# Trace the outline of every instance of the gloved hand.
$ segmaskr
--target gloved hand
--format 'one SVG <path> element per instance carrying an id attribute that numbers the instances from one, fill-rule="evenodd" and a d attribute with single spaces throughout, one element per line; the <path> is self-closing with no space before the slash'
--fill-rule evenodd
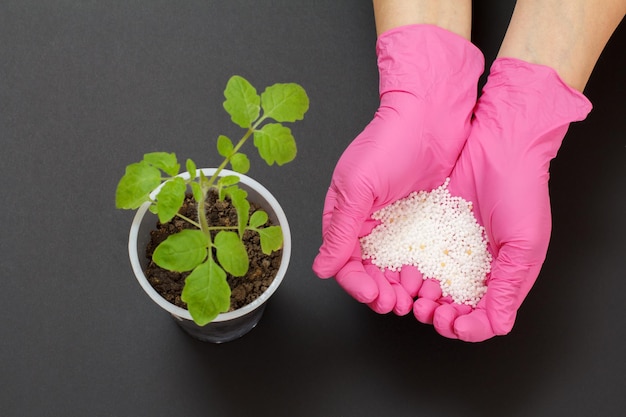
<path id="1" fill-rule="evenodd" d="M 376 312 L 385 313 L 395 309 L 397 314 L 405 314 L 411 311 L 412 301 L 423 279 L 409 269 L 403 274 L 383 273 L 367 262 L 362 261 L 358 237 L 368 233 L 374 225 L 368 220 L 373 212 L 416 190 L 428 189 L 441 184 L 450 173 L 469 133 L 471 112 L 476 101 L 478 79 L 483 70 L 484 60 L 479 50 L 466 39 L 436 26 L 428 25 L 408 25 L 382 33 L 377 42 L 378 65 L 380 74 L 380 106 L 371 122 L 346 149 L 336 166 L 325 202 L 323 216 L 323 243 L 313 265 L 314 272 L 321 278 L 335 277 L 338 283 L 359 302 L 368 303 Z"/>
<path id="2" fill-rule="evenodd" d="M 451 175 L 449 187 L 450 193 L 473 202 L 474 212 L 479 222 L 484 225 L 493 259 L 486 293 L 475 309 L 451 303 L 449 299 L 441 299 L 441 292 L 436 281 L 424 282 L 414 306 L 414 313 L 417 319 L 426 323 L 432 322 L 436 330 L 444 336 L 474 342 L 506 334 L 512 329 L 518 309 L 534 283 L 546 256 L 551 230 L 551 215 L 548 185 L 550 160 L 555 157 L 571 121 L 582 121 L 591 109 L 591 104 L 582 94 L 566 85 L 552 68 L 509 58 L 500 58 L 494 62 L 487 83 L 476 107 L 472 130 L 462 153 Z"/>

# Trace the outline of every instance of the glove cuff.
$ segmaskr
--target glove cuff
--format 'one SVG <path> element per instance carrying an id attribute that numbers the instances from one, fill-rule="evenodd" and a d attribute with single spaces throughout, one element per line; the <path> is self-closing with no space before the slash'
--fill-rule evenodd
<path id="1" fill-rule="evenodd" d="M 491 67 L 487 83 L 482 91 L 486 95 L 491 95 L 494 90 L 501 101 L 507 101 L 511 107 L 518 111 L 522 110 L 528 114 L 528 119 L 533 121 L 535 125 L 539 122 L 568 124 L 572 122 L 584 120 L 592 108 L 591 102 L 580 92 L 569 86 L 563 81 L 555 70 L 549 66 L 530 63 L 516 58 L 502 57 L 495 60 Z"/>
<path id="2" fill-rule="evenodd" d="M 592 107 L 591 103 L 583 94 L 567 85 L 553 68 L 544 65 L 534 64 L 514 58 L 498 58 L 493 63 L 482 95 L 475 109 L 476 119 L 481 124 L 488 123 L 498 127 L 499 135 L 502 139 L 515 141 L 522 140 L 525 144 L 516 148 L 543 155 L 542 160 L 547 161 L 555 157 L 571 122 L 584 120 Z"/>
<path id="3" fill-rule="evenodd" d="M 465 38 L 435 25 L 419 24 L 398 27 L 385 32 L 379 36 L 376 47 L 380 79 L 379 84 L 380 96 L 390 91 L 402 91 L 411 93 L 419 97 L 426 97 L 438 83 L 447 83 L 455 88 L 464 91 L 475 91 L 478 80 L 484 69 L 484 57 L 478 48 Z"/>

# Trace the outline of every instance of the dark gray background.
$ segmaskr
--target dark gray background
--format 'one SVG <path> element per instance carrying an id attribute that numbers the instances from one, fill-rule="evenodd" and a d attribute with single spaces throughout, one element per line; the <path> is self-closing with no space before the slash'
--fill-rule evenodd
<path id="1" fill-rule="evenodd" d="M 600 61 L 585 93 L 596 106 L 585 122 L 573 125 L 551 170 L 554 228 L 547 262 L 510 335 L 477 345 L 445 339 L 411 317 L 379 316 L 347 296 L 334 282 L 316 279 L 310 267 L 319 246 L 323 200 L 335 162 L 348 143 L 371 118 L 378 104 L 374 20 L 369 0 L 212 1 L 208 0 L 115 1 L 5 0 L 0 4 L 0 188 L 2 199 L 0 232 L 2 321 L 0 337 L 0 416 L 385 416 L 617 416 L 626 408 L 625 383 L 626 203 L 625 28 L 622 23 Z M 255 158 L 251 173 L 278 197 L 290 219 L 295 246 L 287 279 L 273 297 L 259 326 L 242 339 L 221 346 L 196 342 L 181 332 L 172 320 L 145 296 L 131 273 L 125 245 L 132 214 L 114 209 L 114 188 L 125 166 L 149 151 L 171 151 L 207 166 L 215 163 L 214 141 L 218 134 L 239 135 L 222 108 L 224 86 L 230 74 L 242 74 L 260 89 L 275 82 L 298 82 L 308 90 L 312 105 L 304 121 L 293 127 L 300 148 L 297 161 L 283 167 L 265 167 Z M 476 1 L 474 42 L 485 51 L 488 66 L 493 61 L 515 1 Z"/>

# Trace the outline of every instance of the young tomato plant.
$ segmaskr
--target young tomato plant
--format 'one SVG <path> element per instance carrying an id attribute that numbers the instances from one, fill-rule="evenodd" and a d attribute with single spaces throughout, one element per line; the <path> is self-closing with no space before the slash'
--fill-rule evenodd
<path id="1" fill-rule="evenodd" d="M 237 143 L 222 134 L 217 139 L 217 151 L 224 159 L 212 176 L 208 177 L 198 170 L 194 161 L 187 159 L 185 166 L 188 176 L 179 175 L 180 165 L 175 154 L 160 152 L 146 153 L 141 161 L 128 165 L 116 189 L 116 207 L 122 209 L 136 209 L 149 201 L 151 210 L 163 224 L 178 216 L 196 227 L 171 235 L 156 248 L 153 254 L 153 261 L 162 268 L 178 272 L 192 271 L 186 279 L 181 298 L 185 302 L 194 321 L 199 325 L 205 325 L 230 308 L 230 288 L 226 280 L 226 272 L 234 276 L 245 276 L 250 262 L 241 237 L 247 229 L 259 234 L 262 251 L 267 255 L 283 247 L 281 226 L 266 226 L 268 215 L 260 209 L 249 215 L 250 206 L 246 191 L 238 187 L 239 177 L 235 175 L 220 175 L 227 166 L 237 173 L 246 174 L 250 167 L 250 159 L 240 150 L 251 137 L 261 157 L 269 165 L 284 165 L 296 157 L 296 144 L 291 130 L 281 123 L 302 120 L 309 106 L 309 100 L 304 88 L 294 83 L 269 85 L 260 96 L 252 85 L 242 77 L 234 76 L 229 79 L 224 92 L 225 100 L 223 105 L 233 122 L 246 131 Z M 230 227 L 220 227 L 209 224 L 204 204 L 210 191 L 215 190 L 221 200 L 228 198 L 236 210 L 239 224 Z M 198 206 L 197 222 L 179 213 L 189 188 Z M 152 194 L 159 187 L 158 193 Z"/>

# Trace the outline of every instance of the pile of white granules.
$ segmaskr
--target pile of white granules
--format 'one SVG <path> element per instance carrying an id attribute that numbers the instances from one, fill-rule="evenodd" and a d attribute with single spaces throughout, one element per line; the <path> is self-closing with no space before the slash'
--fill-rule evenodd
<path id="1" fill-rule="evenodd" d="M 472 203 L 461 198 L 451 196 L 447 188 L 450 179 L 447 179 L 443 185 L 429 192 L 422 191 L 414 193 L 374 213 L 372 218 L 381 222 L 370 234 L 360 239 L 363 259 L 371 259 L 372 263 L 382 269 L 386 268 L 395 271 L 400 270 L 403 265 L 412 265 L 418 268 L 425 279 L 432 278 L 439 281 L 443 296 L 450 296 L 454 302 L 475 307 L 486 291 L 485 279 L 490 269 L 492 257 L 488 251 L 484 228 L 478 224 L 472 212 Z"/>

